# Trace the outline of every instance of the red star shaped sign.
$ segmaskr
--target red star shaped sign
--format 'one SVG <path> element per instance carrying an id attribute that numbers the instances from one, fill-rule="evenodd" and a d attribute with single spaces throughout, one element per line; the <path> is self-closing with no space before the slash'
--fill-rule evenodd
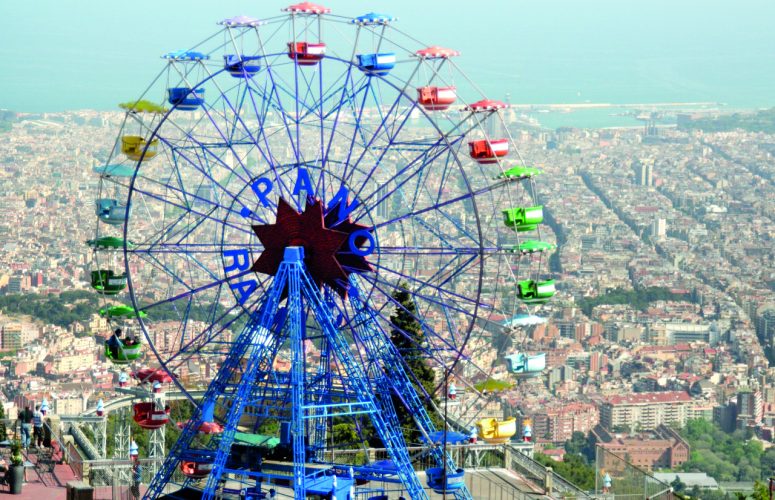
<path id="1" fill-rule="evenodd" d="M 297 212 L 284 199 L 279 199 L 276 224 L 257 225 L 251 226 L 265 249 L 250 270 L 270 275 L 276 274 L 283 259 L 285 247 L 300 246 L 305 248 L 305 266 L 318 287 L 328 285 L 342 297 L 346 295 L 349 269 L 367 271 L 372 269 L 363 257 L 353 255 L 349 250 L 349 238 L 351 233 L 357 230 L 365 229 L 365 226 L 352 223 L 348 218 L 337 225 L 336 229 L 326 228 L 326 222 L 333 223 L 333 217 L 324 215 L 323 206 L 320 200 L 313 200 L 302 213 Z M 355 240 L 358 247 L 364 242 Z M 335 207 L 331 212 L 337 212 Z M 342 268 L 344 264 L 348 270 Z"/>

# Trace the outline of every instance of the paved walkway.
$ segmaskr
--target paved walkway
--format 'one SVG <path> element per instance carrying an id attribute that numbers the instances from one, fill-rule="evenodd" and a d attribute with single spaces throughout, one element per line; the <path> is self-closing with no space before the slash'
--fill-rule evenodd
<path id="1" fill-rule="evenodd" d="M 32 448 L 25 455 L 26 460 L 29 464 L 26 471 L 26 481 L 23 486 L 21 495 L 13 495 L 14 499 L 55 500 L 66 499 L 66 483 L 76 479 L 69 465 L 61 464 L 61 451 L 55 450 L 48 458 L 49 452 L 39 453 Z M 9 486 L 1 486 L 0 491 L 0 496 L 10 496 Z"/>

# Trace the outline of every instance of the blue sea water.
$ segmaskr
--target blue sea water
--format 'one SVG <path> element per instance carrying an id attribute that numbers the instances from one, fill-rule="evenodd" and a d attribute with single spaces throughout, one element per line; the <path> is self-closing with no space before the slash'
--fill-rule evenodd
<path id="1" fill-rule="evenodd" d="M 399 16 L 398 28 L 430 44 L 453 46 L 463 53 L 456 63 L 491 97 L 501 99 L 508 93 L 513 103 L 576 103 L 587 102 L 638 103 L 710 101 L 734 108 L 755 108 L 775 106 L 775 38 L 772 34 L 775 6 L 773 0 L 653 0 L 646 2 L 614 0 L 482 0 L 475 2 L 456 0 L 398 0 L 366 2 L 359 0 L 320 1 L 338 13 L 355 16 L 370 10 Z M 34 112 L 76 109 L 115 109 L 116 103 L 138 95 L 160 70 L 160 54 L 213 34 L 217 20 L 237 14 L 276 15 L 288 2 L 233 0 L 136 0 L 128 3 L 99 0 L 0 0 L 0 108 Z M 550 125 L 603 126 L 621 124 L 629 119 L 598 110 L 537 116 Z"/>

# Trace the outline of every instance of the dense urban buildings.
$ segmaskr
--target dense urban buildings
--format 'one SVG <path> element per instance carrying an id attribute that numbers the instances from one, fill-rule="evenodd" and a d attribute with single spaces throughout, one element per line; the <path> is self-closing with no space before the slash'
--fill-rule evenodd
<path id="1" fill-rule="evenodd" d="M 506 113 L 508 127 L 524 157 L 544 172 L 536 179 L 547 214 L 546 240 L 558 242 L 559 248 L 550 265 L 559 285 L 556 299 L 536 311 L 550 322 L 513 331 L 498 349 L 490 336 L 478 335 L 466 347 L 485 366 L 493 366 L 490 374 L 462 374 L 473 384 L 492 378 L 511 382 L 514 386 L 483 398 L 468 386 L 449 409 L 463 422 L 477 416 L 516 416 L 520 423 L 531 422 L 538 446 L 560 446 L 577 432 L 587 434 L 597 428 L 611 452 L 628 454 L 636 465 L 651 469 L 676 466 L 688 458 L 687 446 L 672 430 L 697 417 L 715 421 L 728 430 L 746 429 L 770 443 L 775 433 L 775 260 L 774 135 L 741 131 L 709 133 L 666 127 L 645 141 L 643 129 L 565 130 L 550 131 L 526 126 L 529 121 L 512 110 Z M 0 143 L 0 285 L 5 295 L 54 296 L 64 291 L 87 290 L 91 256 L 83 241 L 93 236 L 93 200 L 98 183 L 91 167 L 107 158 L 121 114 L 80 110 L 76 112 L 17 116 Z M 94 405 L 97 398 L 112 398 L 115 375 L 101 353 L 109 326 L 97 314 L 88 314 L 65 326 L 8 310 L 0 318 L 2 401 L 8 415 L 14 415 L 19 405 L 47 397 L 58 414 L 77 414 Z M 501 357 L 516 350 L 547 353 L 547 369 L 541 377 L 516 382 L 507 371 Z M 182 375 L 189 384 L 204 384 L 212 375 L 208 366 L 186 366 Z M 165 349 L 165 323 L 158 322 L 154 342 Z"/>

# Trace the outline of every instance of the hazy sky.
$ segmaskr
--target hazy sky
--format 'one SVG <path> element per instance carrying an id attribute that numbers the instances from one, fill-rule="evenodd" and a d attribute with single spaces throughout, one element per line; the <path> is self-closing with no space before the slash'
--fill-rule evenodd
<path id="1" fill-rule="evenodd" d="M 529 0 L 481 0 L 473 1 L 407 0 L 376 1 L 332 0 L 323 3 L 339 14 L 356 16 L 369 11 L 385 12 L 399 17 L 399 28 L 428 43 L 455 47 L 464 54 L 458 61 L 463 70 L 497 99 L 510 91 L 513 102 L 565 102 L 572 101 L 639 102 L 709 100 L 744 106 L 772 106 L 775 100 L 775 0 Z M 287 2 L 231 0 L 134 0 L 130 3 L 105 0 L 0 0 L 0 108 L 35 111 L 87 108 L 112 109 L 116 103 L 138 95 L 162 67 L 161 53 L 192 45 L 217 31 L 216 20 L 240 14 L 264 17 L 277 15 Z"/>

